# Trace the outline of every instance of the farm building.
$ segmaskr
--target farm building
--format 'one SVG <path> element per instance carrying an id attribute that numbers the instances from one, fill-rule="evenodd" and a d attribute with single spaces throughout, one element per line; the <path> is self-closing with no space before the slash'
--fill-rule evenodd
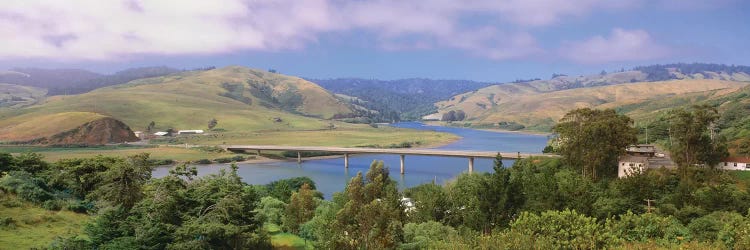
<path id="1" fill-rule="evenodd" d="M 165 132 L 162 131 L 154 133 L 154 135 L 159 136 L 164 136 L 168 134 L 168 132 Z"/>
<path id="2" fill-rule="evenodd" d="M 205 132 L 202 130 L 179 130 L 178 133 L 179 135 L 190 134 L 202 134 Z"/>
<path id="3" fill-rule="evenodd" d="M 716 167 L 726 170 L 750 170 L 750 158 L 746 157 L 728 157 L 730 158 L 726 158 Z"/>

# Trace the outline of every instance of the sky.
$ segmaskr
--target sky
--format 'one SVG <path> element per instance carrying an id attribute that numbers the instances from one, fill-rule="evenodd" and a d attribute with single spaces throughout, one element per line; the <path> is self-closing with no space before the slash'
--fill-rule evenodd
<path id="1" fill-rule="evenodd" d="M 697 62 L 750 65 L 750 0 L 626 0 L 610 1 L 588 0 L 219 0 L 190 1 L 186 0 L 2 0 L 0 7 L 0 70 L 16 67 L 82 68 L 102 73 L 110 73 L 132 67 L 167 66 L 184 69 L 212 66 L 240 65 L 262 69 L 274 69 L 284 74 L 313 78 L 353 77 L 387 79 L 419 77 L 438 79 L 461 79 L 496 82 L 533 78 L 548 78 L 552 73 L 589 74 L 658 63 Z"/>

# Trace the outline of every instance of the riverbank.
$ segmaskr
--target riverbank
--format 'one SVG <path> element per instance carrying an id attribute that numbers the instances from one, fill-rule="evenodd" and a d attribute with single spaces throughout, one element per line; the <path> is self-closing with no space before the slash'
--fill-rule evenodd
<path id="1" fill-rule="evenodd" d="M 529 135 L 542 135 L 547 136 L 553 134 L 550 132 L 546 132 L 527 130 L 509 130 L 497 128 L 493 128 L 473 127 L 454 126 L 445 122 L 435 121 L 426 121 L 422 123 L 426 124 L 424 125 L 449 127 L 470 129 L 483 131 L 503 133 L 515 133 Z"/>

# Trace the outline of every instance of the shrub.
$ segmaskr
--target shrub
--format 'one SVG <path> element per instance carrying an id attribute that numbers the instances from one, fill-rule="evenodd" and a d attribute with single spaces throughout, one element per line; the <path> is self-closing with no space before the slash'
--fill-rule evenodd
<path id="1" fill-rule="evenodd" d="M 211 164 L 212 162 L 211 160 L 207 159 L 201 159 L 194 162 L 197 164 Z"/>
<path id="2" fill-rule="evenodd" d="M 62 202 L 58 200 L 48 200 L 43 203 L 42 207 L 48 210 L 55 211 L 59 211 L 62 207 Z"/>

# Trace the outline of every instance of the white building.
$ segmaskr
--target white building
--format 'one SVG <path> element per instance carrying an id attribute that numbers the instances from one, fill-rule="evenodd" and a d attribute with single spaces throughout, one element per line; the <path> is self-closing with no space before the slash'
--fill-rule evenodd
<path id="1" fill-rule="evenodd" d="M 205 132 L 202 130 L 180 130 L 176 133 L 180 135 L 187 134 L 202 134 Z"/>
<path id="2" fill-rule="evenodd" d="M 626 155 L 621 157 L 618 163 L 618 178 L 622 178 L 633 174 L 640 173 L 644 171 L 648 168 L 649 164 L 648 157 L 640 156 Z"/>
<path id="3" fill-rule="evenodd" d="M 168 132 L 165 132 L 162 131 L 154 133 L 154 135 L 159 136 L 164 136 L 168 134 Z"/>
<path id="4" fill-rule="evenodd" d="M 721 161 L 717 167 L 718 168 L 726 170 L 750 170 L 750 158 L 746 157 L 730 157 L 725 159 L 722 162 Z"/>

